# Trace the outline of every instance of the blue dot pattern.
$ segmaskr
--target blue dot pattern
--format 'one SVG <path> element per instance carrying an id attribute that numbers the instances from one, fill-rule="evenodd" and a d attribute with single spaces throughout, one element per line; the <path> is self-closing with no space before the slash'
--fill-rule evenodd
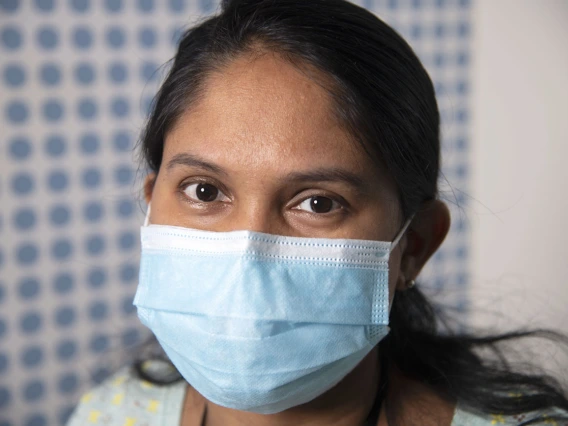
<path id="1" fill-rule="evenodd" d="M 60 68 L 57 64 L 51 63 L 47 63 L 40 66 L 38 73 L 40 78 L 40 83 L 46 87 L 55 86 L 59 84 L 62 78 L 62 72 Z"/>
<path id="2" fill-rule="evenodd" d="M 0 54 L 0 290 L 0 426 L 64 424 L 79 396 L 128 361 L 134 347 L 148 335 L 139 323 L 132 302 L 138 278 L 139 227 L 143 218 L 139 190 L 144 171 L 140 172 L 132 152 L 155 93 L 167 71 L 168 63 L 188 22 L 217 9 L 217 0 L 0 0 Z M 469 161 L 470 133 L 471 0 L 360 0 L 356 2 L 378 14 L 403 35 L 419 55 L 433 79 L 442 118 L 444 174 L 454 189 L 441 182 L 441 192 L 448 195 L 454 218 L 449 238 L 420 276 L 435 290 L 452 288 L 443 302 L 467 312 L 469 224 L 460 212 L 466 202 L 470 173 Z"/>
<path id="3" fill-rule="evenodd" d="M 45 150 L 47 155 L 53 157 L 58 157 L 64 154 L 66 150 L 66 142 L 63 136 L 59 135 L 51 135 L 46 138 L 45 144 Z"/>

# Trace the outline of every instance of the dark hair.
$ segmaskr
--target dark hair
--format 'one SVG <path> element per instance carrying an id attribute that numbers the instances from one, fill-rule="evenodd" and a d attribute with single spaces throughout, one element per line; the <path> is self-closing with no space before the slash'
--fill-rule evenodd
<path id="1" fill-rule="evenodd" d="M 157 96 L 140 145 L 148 167 L 157 172 L 161 164 L 165 137 L 180 116 L 199 100 L 208 76 L 214 71 L 220 70 L 241 54 L 273 52 L 305 71 L 316 70 L 315 76 L 332 96 L 336 116 L 380 166 L 387 169 L 396 186 L 405 218 L 420 209 L 424 202 L 436 198 L 440 158 L 440 119 L 433 86 L 428 74 L 411 48 L 397 32 L 368 11 L 344 0 L 236 0 L 223 2 L 221 13 L 209 18 L 184 33 L 169 73 Z M 568 402 L 557 382 L 544 375 L 514 372 L 504 359 L 482 357 L 477 351 L 489 348 L 499 353 L 497 343 L 528 336 L 541 336 L 553 339 L 566 339 L 557 333 L 540 331 L 512 333 L 483 337 L 439 331 L 437 317 L 433 307 L 416 286 L 395 296 L 390 319 L 391 332 L 380 344 L 380 352 L 405 374 L 428 384 L 442 395 L 460 400 L 460 407 L 476 412 L 495 412 L 513 414 L 551 407 L 558 407 L 568 410 Z M 510 396 L 511 389 L 523 395 Z M 139 374 L 144 375 L 143 369 L 138 365 Z"/>

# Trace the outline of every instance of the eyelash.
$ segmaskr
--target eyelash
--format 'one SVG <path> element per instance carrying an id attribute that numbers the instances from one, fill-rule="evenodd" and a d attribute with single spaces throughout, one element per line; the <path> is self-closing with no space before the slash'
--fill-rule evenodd
<path id="1" fill-rule="evenodd" d="M 319 216 L 323 216 L 346 212 L 348 205 L 346 201 L 341 197 L 333 196 L 327 193 L 314 193 L 304 197 L 298 202 L 295 202 L 292 209 L 311 214 Z M 299 208 L 302 204 L 319 197 L 329 199 L 332 203 L 332 211 L 321 213 L 313 212 L 303 209 Z"/>
<path id="2" fill-rule="evenodd" d="M 198 204 L 202 205 L 211 204 L 217 200 L 209 201 L 204 201 L 187 196 L 187 189 L 192 185 L 210 185 L 217 189 L 219 193 L 228 198 L 229 198 L 226 194 L 227 190 L 221 185 L 216 182 L 212 182 L 208 180 L 202 179 L 198 180 L 186 181 L 179 186 L 179 192 L 186 201 L 194 204 Z"/>
<path id="3" fill-rule="evenodd" d="M 302 212 L 319 216 L 325 216 L 340 212 L 345 213 L 348 208 L 348 203 L 342 197 L 332 196 L 329 194 L 320 192 L 311 194 L 307 197 L 303 197 L 300 201 L 294 203 L 292 209 L 302 211 Z M 210 205 L 216 202 L 221 202 L 225 203 L 227 201 L 216 201 L 218 200 L 206 201 L 199 200 L 188 196 L 186 190 L 192 185 L 210 185 L 216 188 L 224 197 L 229 198 L 224 192 L 228 192 L 218 183 L 205 180 L 184 181 L 179 187 L 179 192 L 184 199 L 184 200 L 193 204 L 206 205 Z M 322 213 L 311 212 L 298 207 L 307 201 L 318 197 L 325 198 L 331 200 L 333 209 L 331 211 Z"/>

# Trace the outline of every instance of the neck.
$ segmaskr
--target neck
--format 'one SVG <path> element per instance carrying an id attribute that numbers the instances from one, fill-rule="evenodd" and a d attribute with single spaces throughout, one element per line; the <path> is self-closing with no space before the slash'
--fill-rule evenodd
<path id="1" fill-rule="evenodd" d="M 275 414 L 265 415 L 235 410 L 220 406 L 207 401 L 205 426 L 256 426 L 311 425 L 344 426 L 363 425 L 370 412 L 375 400 L 381 371 L 379 365 L 377 353 L 377 348 L 375 348 L 337 385 L 317 398 L 305 404 Z"/>

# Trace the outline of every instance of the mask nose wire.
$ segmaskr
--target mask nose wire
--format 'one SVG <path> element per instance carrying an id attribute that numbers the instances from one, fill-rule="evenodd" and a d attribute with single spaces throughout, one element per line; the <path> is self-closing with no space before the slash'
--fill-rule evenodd
<path id="1" fill-rule="evenodd" d="M 397 245 L 409 226 L 414 216 L 414 213 L 413 215 L 409 217 L 403 226 L 400 230 L 391 244 L 391 248 L 390 251 L 392 252 Z M 143 225 L 145 227 L 149 226 L 150 222 L 151 206 L 151 201 L 148 205 Z"/>

